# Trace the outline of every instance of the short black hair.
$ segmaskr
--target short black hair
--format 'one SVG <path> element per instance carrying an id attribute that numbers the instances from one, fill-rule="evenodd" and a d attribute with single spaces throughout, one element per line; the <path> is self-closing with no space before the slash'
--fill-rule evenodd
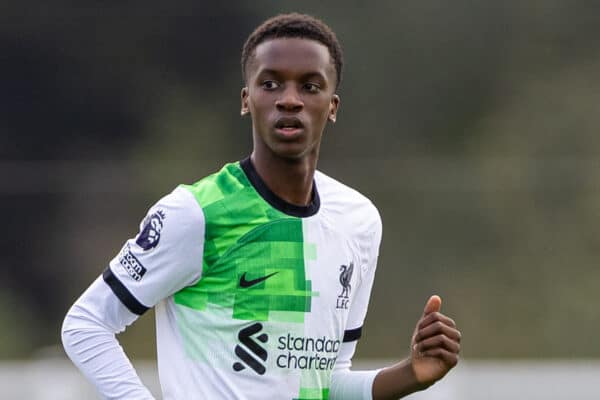
<path id="1" fill-rule="evenodd" d="M 332 29 L 320 20 L 310 15 L 295 13 L 276 15 L 267 20 L 257 27 L 248 38 L 243 47 L 241 59 L 242 74 L 245 82 L 246 78 L 247 65 L 257 46 L 261 43 L 270 39 L 279 38 L 303 38 L 318 41 L 327 47 L 333 62 L 336 72 L 336 89 L 339 85 L 342 77 L 343 57 L 342 49 L 335 34 Z"/>

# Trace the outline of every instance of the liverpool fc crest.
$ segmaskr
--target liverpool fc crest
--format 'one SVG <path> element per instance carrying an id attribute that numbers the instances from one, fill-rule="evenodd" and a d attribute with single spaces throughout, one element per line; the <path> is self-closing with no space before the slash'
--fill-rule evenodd
<path id="1" fill-rule="evenodd" d="M 347 309 L 351 290 L 351 280 L 354 267 L 352 261 L 349 266 L 345 265 L 340 265 L 340 272 L 339 281 L 342 287 L 342 290 L 338 297 L 336 305 L 336 309 Z"/>

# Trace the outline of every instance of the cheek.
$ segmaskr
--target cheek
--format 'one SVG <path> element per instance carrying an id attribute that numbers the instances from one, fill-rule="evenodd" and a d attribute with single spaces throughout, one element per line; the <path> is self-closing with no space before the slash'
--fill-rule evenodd
<path id="1" fill-rule="evenodd" d="M 248 105 L 249 108 L 251 113 L 256 114 L 260 114 L 264 113 L 268 109 L 270 105 L 269 100 L 262 97 L 258 98 L 254 97 L 255 98 L 249 98 Z"/>
<path id="2" fill-rule="evenodd" d="M 330 104 L 328 101 L 324 101 L 317 104 L 315 104 L 312 108 L 312 113 L 315 117 L 317 120 L 319 124 L 323 123 L 323 124 L 327 121 L 329 114 L 330 108 Z"/>

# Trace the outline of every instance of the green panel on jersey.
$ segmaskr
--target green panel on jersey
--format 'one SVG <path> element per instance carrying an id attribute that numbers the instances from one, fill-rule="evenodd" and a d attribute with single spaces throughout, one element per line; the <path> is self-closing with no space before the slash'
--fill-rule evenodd
<path id="1" fill-rule="evenodd" d="M 239 238 L 254 228 L 277 218 L 287 217 L 286 215 L 273 208 L 260 197 L 256 192 L 237 162 L 226 165 L 218 172 L 207 177 L 192 185 L 181 185 L 192 193 L 202 208 L 205 218 L 206 230 L 204 248 L 204 267 L 209 268 L 222 256 L 224 252 L 239 240 Z"/>
<path id="2" fill-rule="evenodd" d="M 193 185 L 185 187 L 193 193 L 204 212 L 206 229 L 202 278 L 198 283 L 175 294 L 174 299 L 177 304 L 203 311 L 209 303 L 232 309 L 232 318 L 246 320 L 268 320 L 270 311 L 298 313 L 298 315 L 283 317 L 288 321 L 303 322 L 303 313 L 311 310 L 311 283 L 305 276 L 305 255 L 314 260 L 316 256 L 314 247 L 303 243 L 302 220 L 282 213 L 270 206 L 255 190 L 240 167 L 236 163 L 226 165 L 221 171 L 208 177 Z M 273 318 L 282 317 L 277 312 Z"/>
<path id="3" fill-rule="evenodd" d="M 325 400 L 329 398 L 329 388 L 320 389 L 322 388 L 300 388 L 299 398 L 295 398 L 292 400 Z"/>

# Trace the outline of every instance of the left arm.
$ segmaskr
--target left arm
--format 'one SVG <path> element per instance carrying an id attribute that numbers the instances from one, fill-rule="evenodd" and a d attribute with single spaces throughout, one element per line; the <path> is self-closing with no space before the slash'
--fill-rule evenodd
<path id="1" fill-rule="evenodd" d="M 418 322 L 411 340 L 411 351 L 410 356 L 396 364 L 379 370 L 365 371 L 350 371 L 351 360 L 355 350 L 358 336 L 352 341 L 342 343 L 331 379 L 330 399 L 357 400 L 384 400 L 400 398 L 417 391 L 426 389 L 442 377 L 457 364 L 461 337 L 454 321 L 440 313 L 441 303 L 439 296 L 432 296 L 427 303 L 422 317 Z M 370 244 L 366 261 L 366 271 L 351 306 L 350 313 L 347 323 L 347 329 L 354 331 L 361 327 L 365 318 L 376 267 L 382 230 L 380 217 L 378 214 L 371 220 L 375 223 L 366 231 Z"/>
<path id="2" fill-rule="evenodd" d="M 351 359 L 354 353 L 357 341 L 343 343 L 340 347 L 334 369 L 332 373 L 330 393 L 330 399 L 335 400 L 356 400 L 371 399 L 373 381 L 380 370 L 354 371 L 350 370 L 351 364 Z"/>
<path id="3" fill-rule="evenodd" d="M 353 299 L 350 305 L 343 342 L 338 353 L 334 369 L 331 376 L 330 395 L 331 400 L 353 400 L 372 399 L 373 381 L 380 370 L 360 371 L 350 371 L 351 361 L 362 331 L 374 278 L 382 232 L 381 220 L 374 205 L 360 221 L 370 224 L 359 231 L 363 233 L 358 238 L 358 242 L 364 245 L 359 246 L 361 258 L 354 272 L 360 277 L 358 283 L 354 289 Z"/>
<path id="4" fill-rule="evenodd" d="M 357 342 L 345 343 L 341 347 L 335 369 L 332 374 L 331 393 L 331 399 L 358 400 L 390 400 L 402 398 L 412 393 L 426 389 L 442 378 L 458 363 L 460 348 L 461 334 L 458 330 L 453 320 L 440 313 L 441 299 L 437 296 L 432 296 L 427 303 L 423 315 L 418 322 L 411 341 L 411 355 L 394 365 L 379 370 L 363 371 L 350 371 L 351 361 Z"/>

